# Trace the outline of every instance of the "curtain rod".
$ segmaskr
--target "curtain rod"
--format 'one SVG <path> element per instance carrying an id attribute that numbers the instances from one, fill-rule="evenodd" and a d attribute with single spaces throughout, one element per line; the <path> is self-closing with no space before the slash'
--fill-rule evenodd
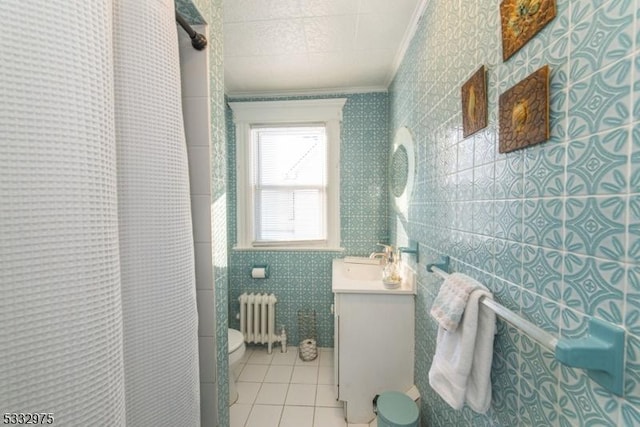
<path id="1" fill-rule="evenodd" d="M 195 49 L 199 50 L 203 50 L 207 45 L 207 40 L 205 36 L 196 32 L 176 10 L 175 14 L 175 18 L 182 28 L 187 32 L 190 37 L 192 41 L 192 45 Z"/>

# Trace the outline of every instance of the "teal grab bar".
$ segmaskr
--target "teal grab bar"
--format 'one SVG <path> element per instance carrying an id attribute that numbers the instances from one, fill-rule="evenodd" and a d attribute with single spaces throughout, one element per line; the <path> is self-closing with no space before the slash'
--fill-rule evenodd
<path id="1" fill-rule="evenodd" d="M 416 259 L 416 261 L 419 261 L 419 247 L 417 242 L 413 241 L 409 241 L 409 247 L 399 247 L 399 252 L 404 253 L 415 255 Z"/>
<path id="2" fill-rule="evenodd" d="M 563 339 L 559 341 L 555 349 L 555 356 L 557 360 L 568 366 L 586 369 L 590 378 L 611 392 L 619 396 L 623 396 L 624 380 L 623 376 L 624 370 L 624 357 L 625 335 L 624 330 L 600 319 L 589 318 L 589 336 L 579 339 Z"/>
<path id="3" fill-rule="evenodd" d="M 558 338 L 552 335 L 491 299 L 483 298 L 480 303 L 494 311 L 501 318 L 524 332 L 553 353 L 558 361 L 568 366 L 587 370 L 589 377 L 604 388 L 619 396 L 623 396 L 624 380 L 624 363 L 625 333 L 624 329 L 599 319 L 589 318 L 589 336 L 580 339 Z M 427 265 L 427 270 L 438 274 L 444 278 L 448 277 L 449 257 L 442 257 L 439 263 Z"/>
<path id="4" fill-rule="evenodd" d="M 443 278 L 447 277 L 448 275 L 449 268 L 450 258 L 449 256 L 441 256 L 438 263 L 434 263 L 428 264 L 426 266 L 426 270 L 429 272 L 434 272 L 434 268 L 441 270 L 439 273 Z"/>

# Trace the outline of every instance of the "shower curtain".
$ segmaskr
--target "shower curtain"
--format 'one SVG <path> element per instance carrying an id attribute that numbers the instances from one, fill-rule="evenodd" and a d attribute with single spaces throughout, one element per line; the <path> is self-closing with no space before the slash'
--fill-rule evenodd
<path id="1" fill-rule="evenodd" d="M 3 0 L 0 4 L 0 59 L 0 417 L 5 413 L 50 414 L 59 426 L 196 426 L 200 425 L 195 287 L 187 160 L 181 111 L 179 66 L 173 1 L 156 0 L 104 0 L 90 3 L 83 0 Z"/>

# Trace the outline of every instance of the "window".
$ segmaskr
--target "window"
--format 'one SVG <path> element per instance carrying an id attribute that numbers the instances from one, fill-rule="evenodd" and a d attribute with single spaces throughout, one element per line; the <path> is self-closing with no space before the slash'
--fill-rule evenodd
<path id="1" fill-rule="evenodd" d="M 255 244 L 282 242 L 326 241 L 326 226 L 327 148 L 325 126 L 307 126 L 275 127 L 254 127 L 250 133 L 255 154 L 253 161 L 255 170 L 252 184 L 254 197 L 255 227 Z"/>
<path id="2" fill-rule="evenodd" d="M 322 100 L 251 102 L 230 102 L 233 111 L 236 128 L 237 211 L 237 249 L 339 249 L 339 150 L 341 114 L 345 99 Z"/>

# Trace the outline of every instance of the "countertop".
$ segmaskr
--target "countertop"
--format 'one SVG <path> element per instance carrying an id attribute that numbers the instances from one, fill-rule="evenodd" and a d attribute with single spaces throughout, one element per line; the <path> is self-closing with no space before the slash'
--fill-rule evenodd
<path id="1" fill-rule="evenodd" d="M 356 279 L 348 278 L 342 273 L 349 265 L 349 263 L 345 263 L 343 259 L 334 259 L 332 267 L 332 293 L 355 293 L 378 294 L 416 294 L 415 273 L 407 264 L 401 264 L 401 268 L 403 280 L 398 288 L 393 289 L 389 289 L 385 287 L 381 279 L 374 280 L 370 279 Z M 377 266 L 380 270 L 380 277 L 382 274 L 382 266 Z"/>

